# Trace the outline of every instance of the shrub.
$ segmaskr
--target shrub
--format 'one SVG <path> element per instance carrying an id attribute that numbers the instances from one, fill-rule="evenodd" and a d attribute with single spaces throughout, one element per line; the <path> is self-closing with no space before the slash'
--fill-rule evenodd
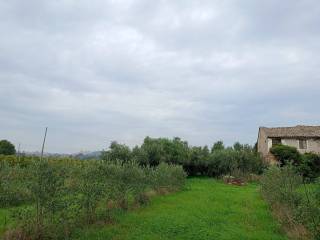
<path id="1" fill-rule="evenodd" d="M 17 166 L 11 166 L 6 163 L 2 163 L 0 169 L 0 207 L 4 207 L 15 206 L 32 201 L 31 200 L 31 192 L 27 189 L 28 179 L 29 174 L 23 169 Z"/>
<path id="2" fill-rule="evenodd" d="M 298 172 L 299 172 L 306 178 L 313 180 L 320 176 L 320 155 L 319 155 L 312 153 L 307 153 L 301 156 L 301 162 L 298 167 Z"/>
<path id="3" fill-rule="evenodd" d="M 265 198 L 271 203 L 277 203 L 288 204 L 291 206 L 295 206 L 298 200 L 297 189 L 302 183 L 302 178 L 296 174 L 294 167 L 290 165 L 287 165 L 282 168 L 276 167 L 272 167 L 265 172 L 261 179 L 262 192 Z"/>
<path id="4" fill-rule="evenodd" d="M 277 211 L 281 222 L 285 223 L 289 228 L 293 228 L 300 224 L 304 226 L 315 239 L 319 239 L 320 235 L 320 204 L 319 195 L 320 183 L 308 184 L 303 183 L 303 178 L 296 173 L 296 168 L 290 164 L 281 168 L 277 167 L 273 167 L 267 170 L 262 177 L 261 182 L 261 188 L 263 196 L 271 205 L 275 211 Z"/>
<path id="5" fill-rule="evenodd" d="M 291 163 L 294 165 L 298 165 L 301 161 L 301 156 L 297 149 L 294 147 L 289 146 L 280 144 L 280 145 L 273 146 L 270 150 L 271 153 L 277 158 L 281 165 L 282 166 L 290 162 Z"/>
<path id="6" fill-rule="evenodd" d="M 210 176 L 217 177 L 225 175 L 231 175 L 235 172 L 241 172 L 242 175 L 247 175 L 252 173 L 259 174 L 261 173 L 264 167 L 261 157 L 257 154 L 250 150 L 244 150 L 238 151 L 231 149 L 224 149 L 226 150 L 215 151 L 209 155 L 209 159 L 207 165 L 207 175 Z"/>
<path id="7" fill-rule="evenodd" d="M 154 169 L 151 177 L 152 179 L 153 185 L 152 187 L 157 190 L 162 190 L 173 191 L 181 189 L 185 183 L 186 175 L 186 174 L 181 166 L 170 165 L 163 163 L 162 163 Z"/>

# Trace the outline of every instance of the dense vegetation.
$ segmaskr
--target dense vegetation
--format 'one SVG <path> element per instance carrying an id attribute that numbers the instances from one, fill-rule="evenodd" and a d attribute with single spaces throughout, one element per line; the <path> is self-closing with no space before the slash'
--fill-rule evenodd
<path id="1" fill-rule="evenodd" d="M 36 158 L 8 156 L 2 155 L 0 163 L 0 207 L 23 206 L 15 209 L 13 216 L 16 222 L 15 228 L 7 230 L 5 239 L 64 239 L 69 237 L 76 228 L 99 221 L 107 222 L 112 221 L 114 212 L 124 211 L 132 207 L 147 203 L 151 194 L 175 191 L 183 187 L 186 175 L 181 166 L 175 166 L 162 163 L 155 167 L 141 166 L 131 161 L 123 162 L 108 162 L 97 160 L 83 161 L 65 158 L 59 159 L 40 160 Z"/>
<path id="2" fill-rule="evenodd" d="M 309 181 L 313 181 L 317 178 L 320 177 L 320 155 L 318 155 L 314 153 L 308 153 L 302 154 L 294 147 L 283 145 L 276 145 L 270 149 L 271 153 L 277 158 L 280 164 L 280 166 L 284 166 L 289 164 L 295 167 L 296 172 L 301 175 L 303 176 L 303 178 Z"/>
<path id="3" fill-rule="evenodd" d="M 5 239 L 68 239 L 76 229 L 99 222 L 109 223 L 118 218 L 119 213 L 149 202 L 150 196 L 180 190 L 184 186 L 186 175 L 193 176 L 224 177 L 227 183 L 243 185 L 243 180 L 260 178 L 255 174 L 262 174 L 261 184 L 263 196 L 272 207 L 289 234 L 307 239 L 319 239 L 320 211 L 320 185 L 318 181 L 320 174 L 320 156 L 312 153 L 301 154 L 294 148 L 280 145 L 273 147 L 271 151 L 279 161 L 279 166 L 270 168 L 265 165 L 254 147 L 236 142 L 232 147 L 225 147 L 222 141 L 215 142 L 211 148 L 207 146 L 202 147 L 192 146 L 178 138 L 171 139 L 146 137 L 142 145 L 131 148 L 125 145 L 112 142 L 108 150 L 102 152 L 101 160 L 78 160 L 74 158 L 63 158 L 53 157 L 42 159 L 36 156 L 0 154 L 0 208 L 14 207 L 10 224 L 0 227 L 0 233 L 6 230 Z"/>
<path id="4" fill-rule="evenodd" d="M 7 155 L 12 155 L 16 153 L 15 147 L 12 143 L 7 140 L 0 140 L 0 154 Z"/>
<path id="5" fill-rule="evenodd" d="M 294 147 L 284 145 L 280 145 L 273 146 L 270 151 L 279 160 L 279 166 L 274 166 L 268 169 L 263 175 L 261 182 L 263 196 L 270 204 L 276 215 L 286 229 L 289 235 L 295 239 L 320 239 L 320 156 L 313 153 L 308 153 L 302 154 Z"/>
<path id="6" fill-rule="evenodd" d="M 189 146 L 187 142 L 183 141 L 179 138 L 170 139 L 164 138 L 155 138 L 146 137 L 142 145 L 135 147 L 131 150 L 128 146 L 114 142 L 111 143 L 109 150 L 103 152 L 102 159 L 106 161 L 121 161 L 125 162 L 133 160 L 142 166 L 156 166 L 162 163 L 177 164 L 182 166 L 189 176 L 196 176 L 200 175 L 214 177 L 219 177 L 227 174 L 232 175 L 244 175 L 252 173 L 260 174 L 265 167 L 261 158 L 254 148 L 248 145 L 243 145 L 237 142 L 233 147 L 225 148 L 223 142 L 219 141 L 214 144 L 210 150 L 207 146 L 201 147 L 193 146 Z"/>
<path id="7" fill-rule="evenodd" d="M 316 181 L 312 184 L 306 184 L 304 181 L 303 176 L 297 174 L 297 168 L 291 165 L 286 165 L 281 168 L 279 167 L 272 167 L 265 172 L 261 180 L 262 190 L 263 196 L 271 205 L 276 215 L 286 229 L 290 236 L 295 239 L 320 239 L 320 182 Z"/>

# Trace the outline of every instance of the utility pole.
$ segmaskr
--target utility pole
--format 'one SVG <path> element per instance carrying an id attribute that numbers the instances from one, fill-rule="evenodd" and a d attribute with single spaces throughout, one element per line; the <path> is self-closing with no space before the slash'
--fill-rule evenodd
<path id="1" fill-rule="evenodd" d="M 40 200 L 39 191 L 36 197 L 36 204 L 37 226 L 37 231 L 38 239 L 41 239 L 42 231 L 42 227 L 43 219 L 42 214 L 43 216 L 43 207 L 41 204 Z M 40 174 L 41 169 L 41 165 L 40 167 L 39 165 L 37 176 L 38 186 L 40 193 L 41 193 L 43 187 L 42 185 L 41 172 Z M 40 165 L 42 164 L 43 155 L 47 132 L 48 127 L 46 127 L 45 130 L 44 138 L 43 140 L 41 153 L 40 158 Z"/>
<path id="2" fill-rule="evenodd" d="M 48 127 L 45 128 L 45 133 L 43 141 L 41 153 L 40 160 L 41 162 L 43 158 L 43 156 L 45 143 L 46 139 L 47 131 Z"/>

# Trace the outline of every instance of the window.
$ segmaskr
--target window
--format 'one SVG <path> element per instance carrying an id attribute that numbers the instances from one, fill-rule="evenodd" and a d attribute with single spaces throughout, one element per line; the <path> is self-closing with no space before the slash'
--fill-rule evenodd
<path id="1" fill-rule="evenodd" d="M 272 141 L 272 146 L 278 145 L 281 144 L 281 138 L 273 138 Z"/>
<path id="2" fill-rule="evenodd" d="M 303 139 L 300 139 L 299 142 L 299 149 L 307 149 L 307 140 Z"/>

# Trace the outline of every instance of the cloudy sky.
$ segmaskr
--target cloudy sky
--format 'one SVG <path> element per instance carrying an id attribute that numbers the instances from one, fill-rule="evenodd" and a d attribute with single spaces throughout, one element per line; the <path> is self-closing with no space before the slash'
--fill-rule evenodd
<path id="1" fill-rule="evenodd" d="M 44 127 L 49 126 L 46 152 L 74 152 L 106 148 L 112 139 L 131 145 L 140 144 L 145 136 L 160 137 L 179 136 L 193 145 L 205 145 L 221 139 L 228 145 L 236 141 L 253 144 L 256 140 L 259 126 L 283 126 L 301 124 L 316 125 L 320 123 L 320 0 L 314 0 L 240 0 L 199 0 L 195 1 L 183 0 L 89 0 L 0 0 L 0 139 L 8 139 L 15 144 L 21 143 L 22 150 L 40 150 Z"/>

